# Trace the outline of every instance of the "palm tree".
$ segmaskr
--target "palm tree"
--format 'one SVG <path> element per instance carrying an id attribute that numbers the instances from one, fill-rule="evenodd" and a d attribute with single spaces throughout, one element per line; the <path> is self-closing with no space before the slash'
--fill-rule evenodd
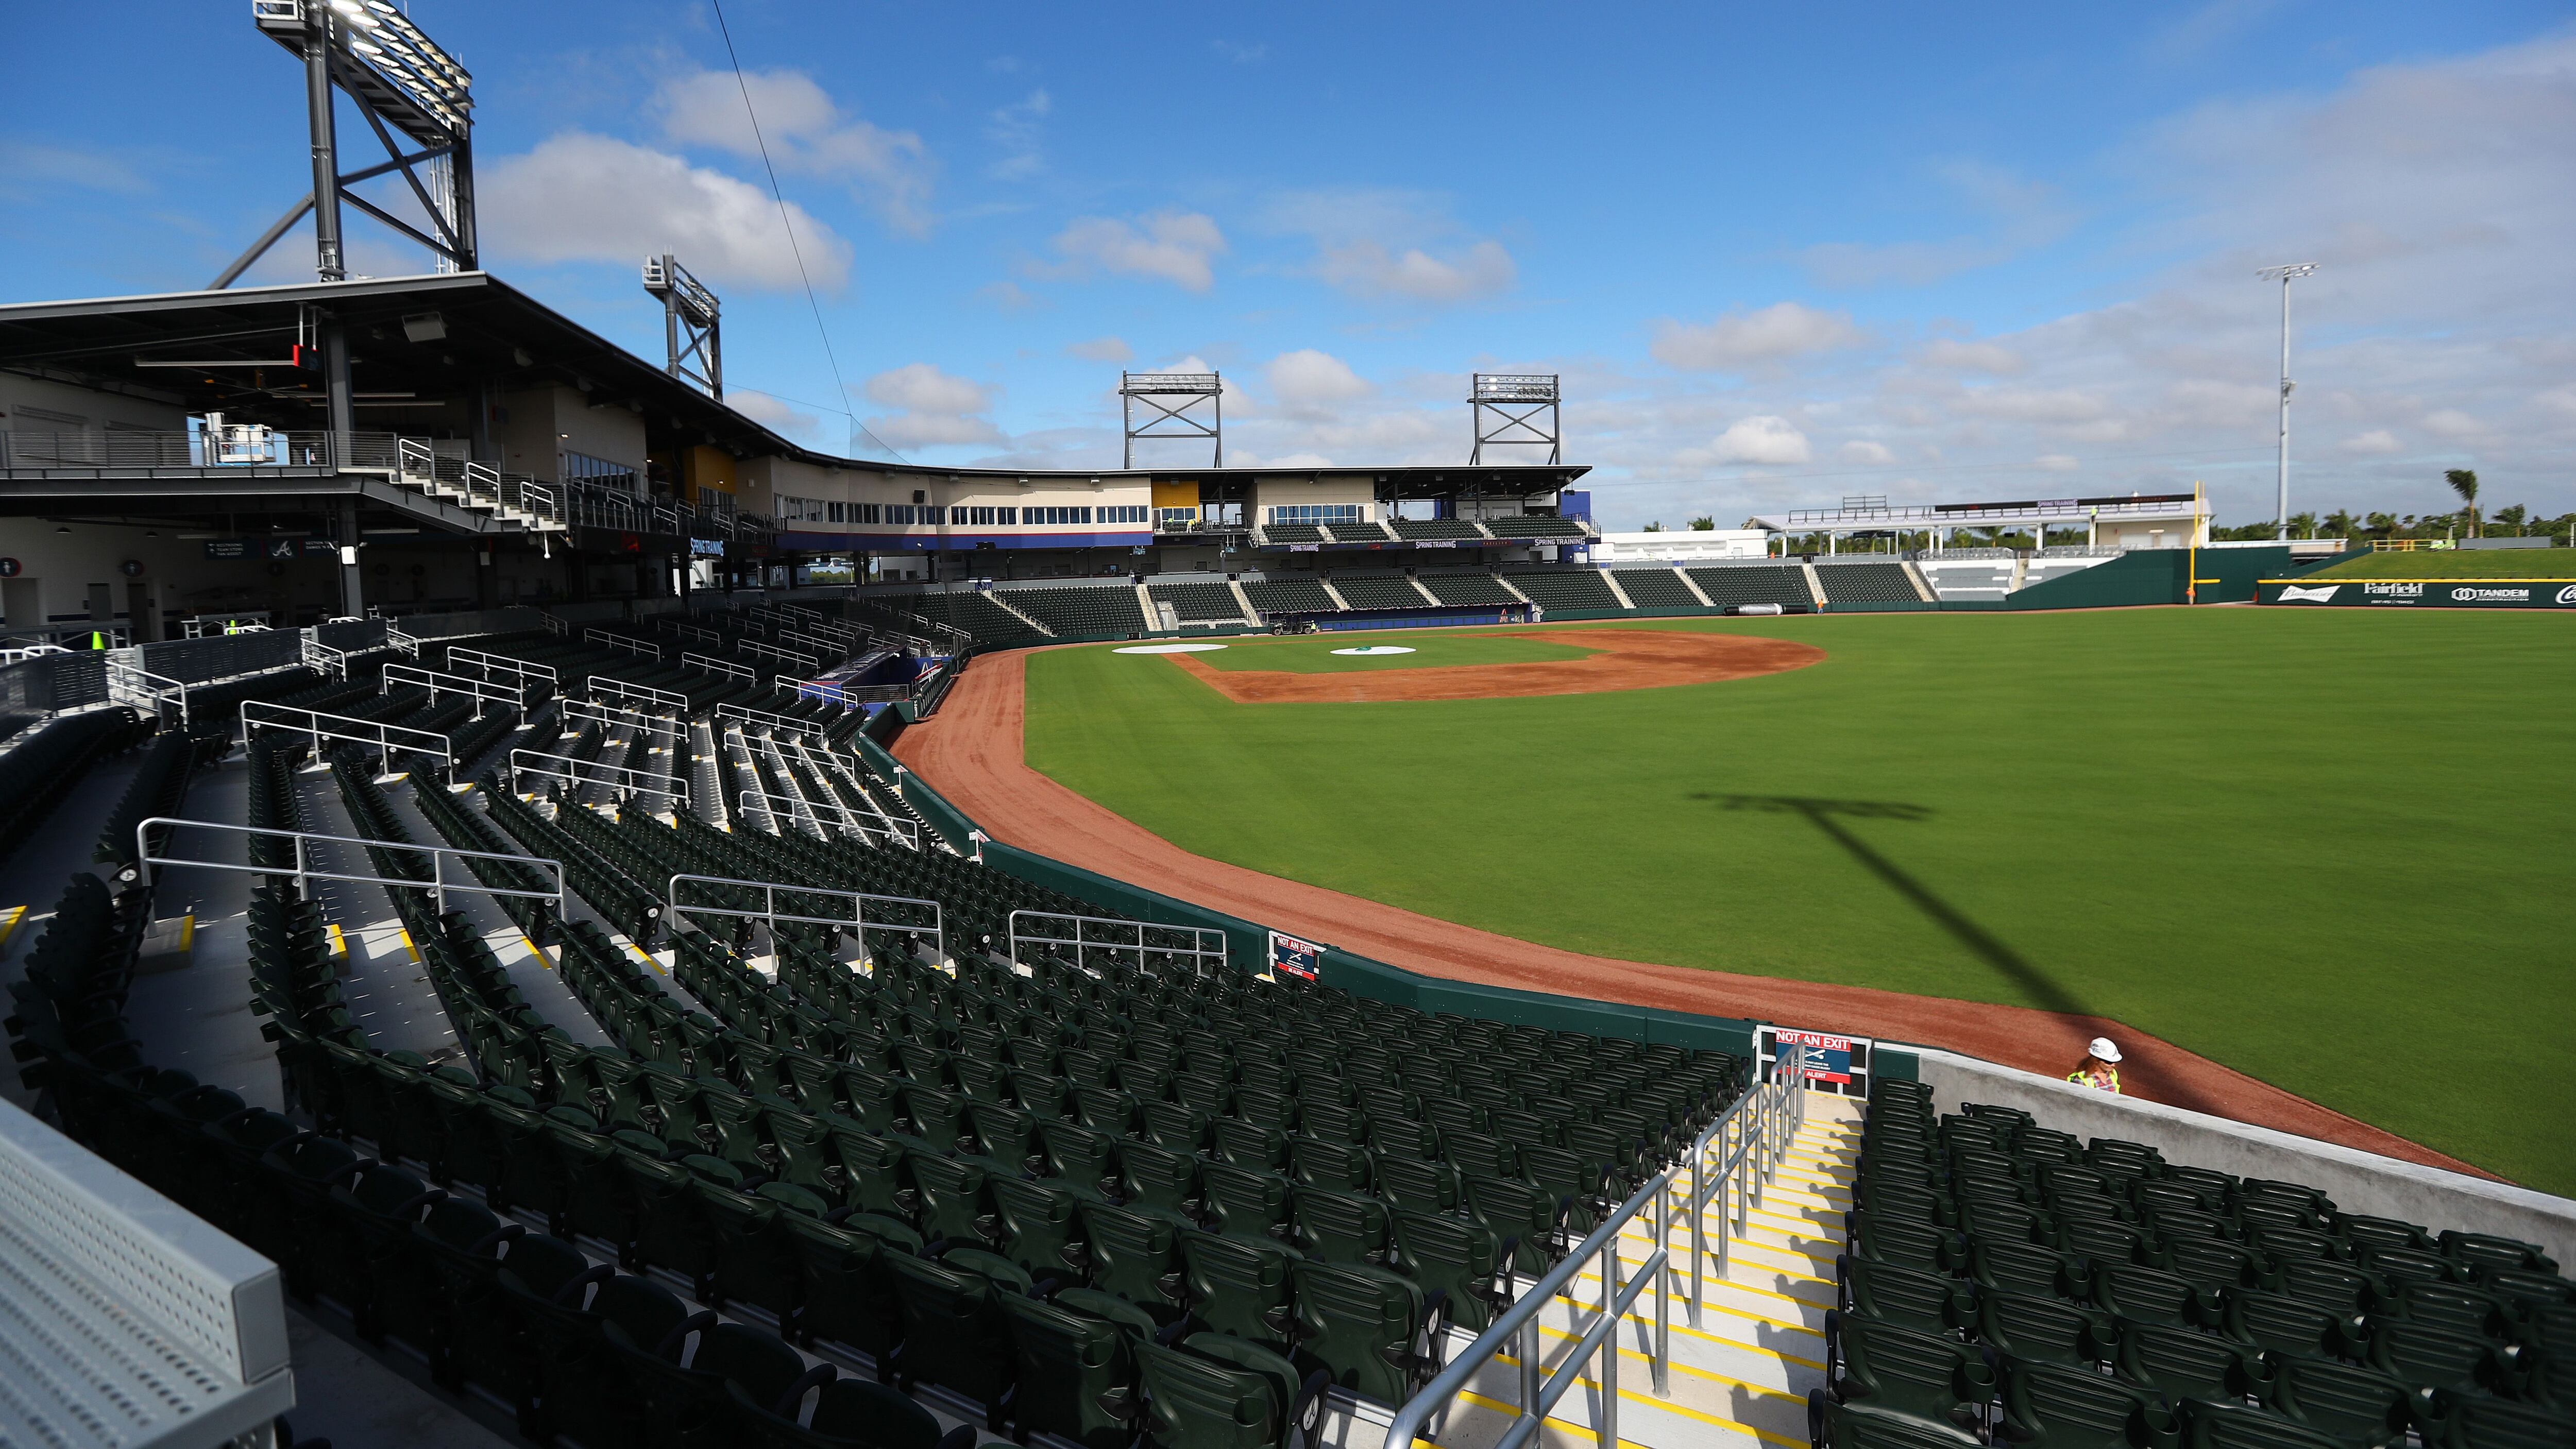
<path id="1" fill-rule="evenodd" d="M 2446 471 L 2446 480 L 2455 493 L 2463 499 L 2470 538 L 2478 537 L 2477 516 L 2475 505 L 2478 489 L 2478 477 L 2473 469 L 2451 469 Z"/>

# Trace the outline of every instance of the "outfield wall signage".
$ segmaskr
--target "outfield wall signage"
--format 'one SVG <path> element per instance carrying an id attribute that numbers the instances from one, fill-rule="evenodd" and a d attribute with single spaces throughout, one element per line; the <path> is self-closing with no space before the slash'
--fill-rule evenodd
<path id="1" fill-rule="evenodd" d="M 2258 584 L 2258 600 L 2265 604 L 2338 607 L 2511 608 L 2576 609 L 2576 581 L 2519 579 L 2385 580 L 2375 579 L 2307 583 L 2268 579 Z"/>
<path id="2" fill-rule="evenodd" d="M 1756 1027 L 1756 1053 L 1802 1075 L 1806 1087 L 1856 1097 L 1867 1096 L 1873 1043 L 1871 1039 L 1777 1027 L 1767 1024 Z"/>
<path id="3" fill-rule="evenodd" d="M 1324 947 L 1272 930 L 1270 936 L 1270 962 L 1274 976 L 1286 976 L 1309 982 L 1316 980 L 1320 969 L 1320 960 Z"/>

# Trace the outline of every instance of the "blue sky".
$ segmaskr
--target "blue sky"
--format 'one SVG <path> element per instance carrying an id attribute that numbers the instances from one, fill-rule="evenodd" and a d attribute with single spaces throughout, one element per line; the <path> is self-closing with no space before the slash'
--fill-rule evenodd
<path id="1" fill-rule="evenodd" d="M 2210 486 L 2226 522 L 2270 516 L 2279 292 L 2251 274 L 2272 261 L 2320 261 L 2298 293 L 2293 505 L 2446 509 L 2443 468 L 2476 466 L 2489 502 L 2576 508 L 2576 37 L 2564 5 L 2231 4 L 2141 7 L 1522 8 L 882 6 L 735 0 L 725 10 L 839 365 L 828 364 L 711 9 L 700 3 L 415 4 L 412 16 L 475 72 L 483 239 L 489 268 L 643 355 L 659 357 L 659 308 L 636 286 L 636 262 L 667 245 L 724 295 L 729 382 L 744 409 L 823 447 L 847 445 L 853 417 L 915 461 L 1081 467 L 1117 461 L 1117 370 L 1198 363 L 1226 372 L 1230 462 L 1462 462 L 1470 370 L 1563 372 L 1570 459 L 1595 464 L 1596 514 L 1611 527 L 1872 494 L 1920 502 Z M 0 250 L 13 300 L 199 287 L 304 187 L 300 76 L 234 1 L 43 8 L 13 18 L 13 84 L 0 99 Z M 427 270 L 420 253 L 353 219 L 355 268 L 381 276 Z M 298 234 L 250 280 L 309 277 L 309 242 Z"/>

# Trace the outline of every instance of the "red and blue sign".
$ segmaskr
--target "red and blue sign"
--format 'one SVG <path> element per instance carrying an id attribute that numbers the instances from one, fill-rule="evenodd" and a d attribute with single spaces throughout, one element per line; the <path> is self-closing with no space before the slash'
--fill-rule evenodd
<path id="1" fill-rule="evenodd" d="M 1312 982 L 1318 978 L 1323 946 L 1274 931 L 1270 932 L 1271 964 L 1274 974 Z"/>

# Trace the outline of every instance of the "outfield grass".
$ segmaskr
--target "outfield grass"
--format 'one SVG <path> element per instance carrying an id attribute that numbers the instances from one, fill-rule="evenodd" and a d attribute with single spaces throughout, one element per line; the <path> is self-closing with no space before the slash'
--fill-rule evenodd
<path id="1" fill-rule="evenodd" d="M 2472 578 L 2576 579 L 2576 548 L 2550 549 L 2397 551 L 2377 552 L 2322 569 L 2308 578 L 2416 579 L 2427 580 Z"/>
<path id="2" fill-rule="evenodd" d="M 1596 651 L 1491 632 L 1427 631 L 1339 632 L 1279 639 L 1232 642 L 1225 649 L 1193 655 L 1198 662 L 1220 669 L 1316 673 L 1553 661 L 1587 657 Z M 1345 656 L 1333 651 L 1373 646 L 1392 646 L 1413 649 L 1411 655 Z"/>
<path id="3" fill-rule="evenodd" d="M 1031 764 L 1190 851 L 1527 939 L 1598 954 L 2114 1016 L 2278 1085 L 2542 1189 L 2576 1193 L 2576 894 L 2568 886 L 2576 851 L 2576 627 L 2550 614 L 2241 609 L 1837 616 L 1634 624 L 1797 638 L 1830 651 L 1825 663 L 1776 676 L 1659 690 L 1471 702 L 1235 705 L 1164 659 L 1071 649 L 1030 658 L 1027 745 Z"/>

